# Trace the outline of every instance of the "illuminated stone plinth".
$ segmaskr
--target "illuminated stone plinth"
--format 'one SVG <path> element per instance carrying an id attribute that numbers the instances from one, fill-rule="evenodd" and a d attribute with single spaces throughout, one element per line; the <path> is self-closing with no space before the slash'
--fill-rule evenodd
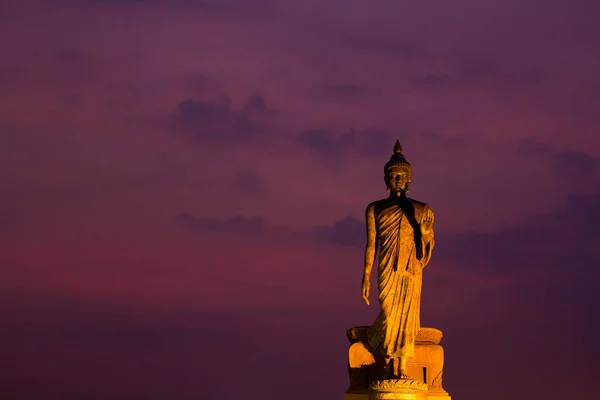
<path id="1" fill-rule="evenodd" d="M 353 392 L 346 392 L 343 396 L 343 400 L 368 400 L 372 399 L 372 391 L 355 391 Z M 425 399 L 428 400 L 451 400 L 451 396 L 444 390 L 430 389 L 427 393 Z M 413 397 L 386 397 L 388 398 L 395 399 L 393 398 L 399 399 L 398 398 L 402 399 L 415 398 Z"/>
<path id="2" fill-rule="evenodd" d="M 427 400 L 427 393 L 428 389 L 427 384 L 415 380 L 399 379 L 388 379 L 384 380 L 373 381 L 369 386 L 370 391 L 369 400 Z"/>
<path id="3" fill-rule="evenodd" d="M 451 396 L 445 390 L 441 389 L 430 389 L 427 394 L 426 400 L 451 400 Z"/>
<path id="4" fill-rule="evenodd" d="M 408 360 L 407 367 L 408 374 L 413 380 L 426 385 L 426 400 L 451 400 L 450 395 L 444 389 L 442 384 L 444 360 L 443 348 L 439 344 L 442 338 L 442 333 L 439 329 L 422 327 L 416 339 L 415 346 L 415 357 Z M 348 363 L 350 384 L 343 397 L 344 400 L 367 400 L 372 399 L 370 385 L 374 381 L 384 381 L 385 365 L 377 354 L 371 352 L 366 342 L 366 332 L 368 327 L 361 326 L 352 328 L 347 331 L 348 338 L 351 344 L 348 353 Z M 423 399 L 423 397 L 412 397 L 396 397 L 407 399 Z M 385 397 L 391 399 L 395 397 Z"/>

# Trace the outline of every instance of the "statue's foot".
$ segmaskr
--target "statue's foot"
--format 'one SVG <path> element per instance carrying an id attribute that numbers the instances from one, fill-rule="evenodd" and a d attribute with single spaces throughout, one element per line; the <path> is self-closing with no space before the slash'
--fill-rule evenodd
<path id="1" fill-rule="evenodd" d="M 390 369 L 386 369 L 383 374 L 382 377 L 382 379 L 400 379 L 400 376 L 399 376 L 395 373 L 394 372 L 389 370 Z"/>
<path id="2" fill-rule="evenodd" d="M 399 375 L 388 372 L 385 372 L 382 377 L 383 380 L 390 379 L 412 380 L 413 380 L 412 377 L 404 373 L 403 373 Z"/>

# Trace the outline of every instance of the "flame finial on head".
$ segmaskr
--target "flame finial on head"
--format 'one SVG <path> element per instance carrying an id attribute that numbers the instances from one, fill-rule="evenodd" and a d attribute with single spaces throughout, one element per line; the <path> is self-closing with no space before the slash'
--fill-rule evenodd
<path id="1" fill-rule="evenodd" d="M 402 154 L 402 150 L 403 150 L 401 145 L 398 139 L 397 139 L 395 144 L 394 151 L 395 154 Z"/>

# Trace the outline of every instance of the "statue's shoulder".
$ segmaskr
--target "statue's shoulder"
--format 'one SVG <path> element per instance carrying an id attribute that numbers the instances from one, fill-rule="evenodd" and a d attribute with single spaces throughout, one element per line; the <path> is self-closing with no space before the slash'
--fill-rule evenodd
<path id="1" fill-rule="evenodd" d="M 388 198 L 384 198 L 386 199 L 377 200 L 369 204 L 366 211 L 368 216 L 370 214 L 375 216 L 380 214 L 381 210 L 382 210 L 388 207 L 394 203 Z"/>
<path id="2" fill-rule="evenodd" d="M 394 203 L 389 198 L 385 198 L 380 200 L 374 201 L 367 206 L 367 212 L 374 212 L 376 213 Z"/>
<path id="3" fill-rule="evenodd" d="M 424 202 L 418 201 L 414 199 L 410 198 L 407 198 L 412 204 L 414 208 L 420 211 L 424 210 L 426 208 L 430 208 L 428 204 Z"/>
<path id="4" fill-rule="evenodd" d="M 384 199 L 374 201 L 368 205 L 371 206 L 376 207 L 379 206 L 384 205 L 390 202 L 390 199 L 388 198 L 384 198 Z"/>

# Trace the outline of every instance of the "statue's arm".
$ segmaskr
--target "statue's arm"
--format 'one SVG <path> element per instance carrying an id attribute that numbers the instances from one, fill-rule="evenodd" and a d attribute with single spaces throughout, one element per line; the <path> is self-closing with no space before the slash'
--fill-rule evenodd
<path id="1" fill-rule="evenodd" d="M 374 204 L 370 203 L 366 210 L 366 221 L 367 239 L 365 251 L 364 267 L 364 271 L 362 283 L 362 296 L 367 305 L 369 305 L 370 277 L 375 258 L 377 245 L 377 241 L 375 221 L 374 210 Z"/>
<path id="2" fill-rule="evenodd" d="M 434 235 L 434 214 L 432 209 L 427 205 L 425 205 L 422 216 L 420 226 L 421 224 L 421 248 L 423 249 L 422 254 L 421 262 L 423 267 L 427 265 L 430 260 L 433 248 L 435 244 Z"/>

